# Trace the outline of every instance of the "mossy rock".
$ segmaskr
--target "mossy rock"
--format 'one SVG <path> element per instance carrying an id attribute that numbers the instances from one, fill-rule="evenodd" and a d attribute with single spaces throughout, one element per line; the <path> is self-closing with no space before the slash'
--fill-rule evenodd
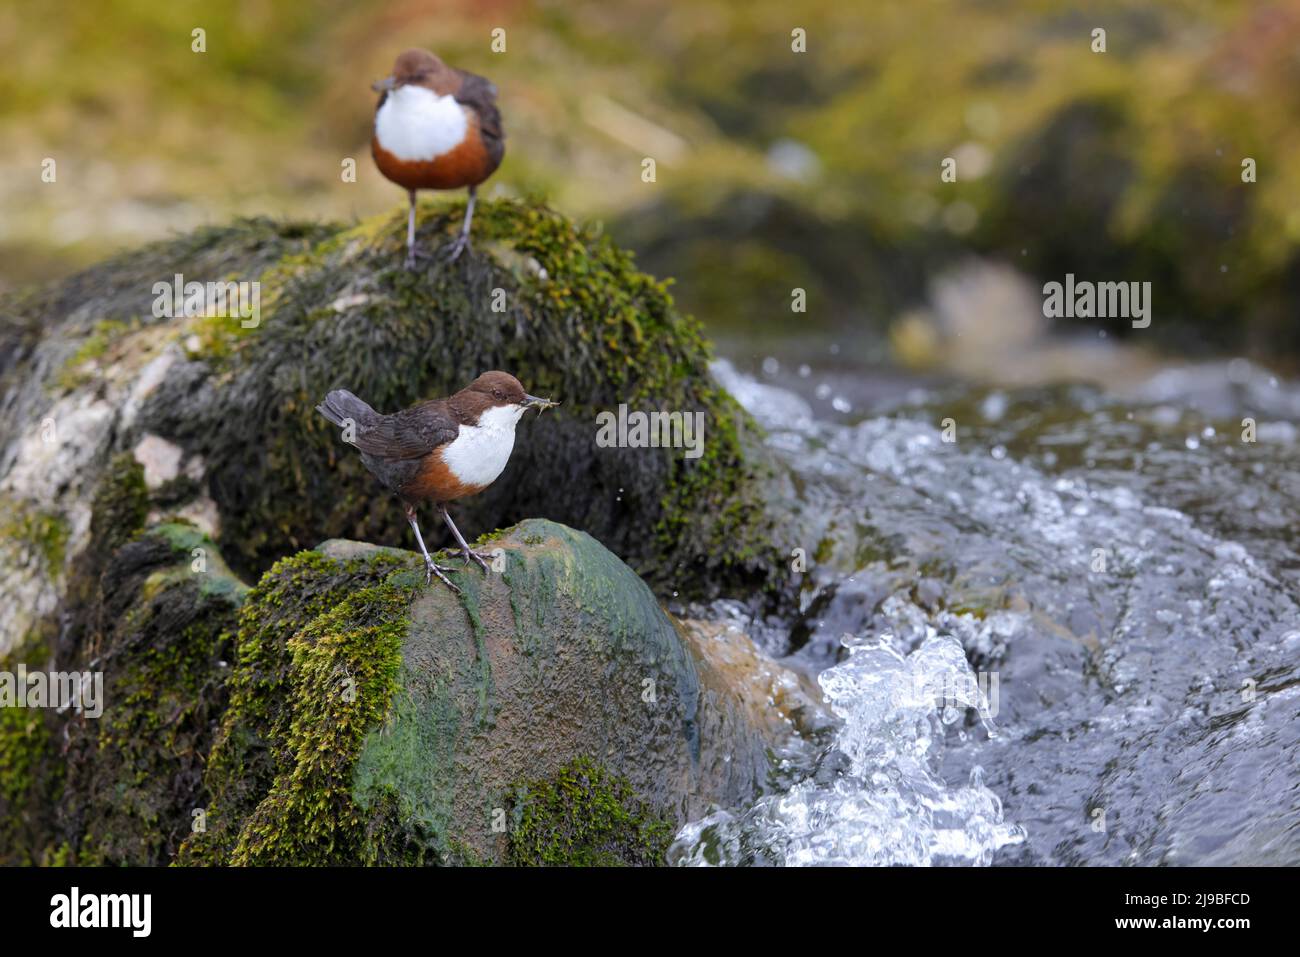
<path id="1" fill-rule="evenodd" d="M 54 740 L 60 724 L 49 709 L 0 707 L 0 866 L 41 864 L 50 841 L 56 801 L 62 790 L 62 766 L 51 758 L 55 751 Z M 20 662 L 32 670 L 43 669 L 48 663 L 45 642 L 36 636 L 6 656 L 0 656 L 0 671 L 14 675 Z"/>
<path id="2" fill-rule="evenodd" d="M 541 623 L 551 614 L 593 644 L 616 621 L 654 661 L 683 715 L 697 684 L 716 733 L 677 727 L 676 761 L 693 740 L 758 740 L 736 702 L 659 609 L 652 592 L 701 595 L 779 581 L 761 501 L 769 478 L 752 423 L 708 375 L 708 350 L 695 323 L 677 312 L 664 284 L 642 274 L 607 240 L 542 207 L 506 201 L 482 206 L 474 251 L 456 264 L 410 273 L 401 268 L 402 216 L 384 217 L 352 228 L 253 221 L 202 231 L 126 254 L 60 284 L 0 300 L 0 490 L 14 526 L 0 548 L 0 612 L 0 660 L 69 671 L 102 667 L 113 710 L 95 721 L 48 711 L 0 722 L 0 839 L 4 863 L 164 863 L 188 836 L 183 860 L 507 861 L 511 845 L 477 830 L 487 794 L 517 823 L 526 813 L 526 795 L 580 773 L 593 800 L 613 793 L 647 839 L 594 837 L 590 853 L 605 861 L 615 844 L 634 862 L 712 793 L 751 792 L 765 759 L 757 745 L 726 775 L 726 761 L 703 747 L 698 768 L 643 766 L 637 736 L 557 750 L 557 761 L 517 761 L 466 786 L 420 795 L 389 782 L 375 763 L 375 729 L 418 714 L 419 723 L 392 725 L 418 734 L 473 699 L 461 731 L 489 719 L 504 684 L 492 653 L 521 642 L 530 661 L 558 639 Z M 361 544 L 300 552 L 329 535 L 408 546 L 402 515 L 312 406 L 325 390 L 345 383 L 385 410 L 451 391 L 486 367 L 506 368 L 565 405 L 522 424 L 512 464 L 491 491 L 458 507 L 458 524 L 472 536 L 532 513 L 566 520 L 602 538 L 632 569 L 586 537 L 549 524 L 503 546 L 509 552 L 555 541 L 546 561 L 509 562 L 506 574 L 469 582 L 465 603 L 425 590 L 413 555 Z M 704 456 L 687 460 L 679 449 L 598 449 L 594 412 L 622 404 L 706 414 Z M 257 329 L 209 316 L 156 317 L 154 284 L 178 273 L 195 280 L 261 280 L 262 313 Z M 422 615 L 447 615 L 447 634 L 468 634 L 475 657 L 447 661 L 473 695 L 431 703 L 427 686 L 410 683 L 408 649 L 439 637 Z M 422 211 L 421 243 L 432 247 L 453 230 L 461 210 Z M 342 666 L 365 693 L 343 708 L 328 693 Z M 300 748 L 328 737 L 340 767 L 304 764 Z M 571 582 L 572 549 L 608 594 Z M 290 707 L 282 698 L 311 687 L 316 697 Z M 202 573 L 192 568 L 196 548 L 208 562 Z M 363 771 L 370 790 L 352 793 Z"/>
<path id="3" fill-rule="evenodd" d="M 768 777 L 768 743 L 741 701 L 690 646 L 636 574 L 590 536 L 544 520 L 529 520 L 483 544 L 497 555 L 493 571 L 458 570 L 451 577 L 465 592 L 459 597 L 438 583 L 425 587 L 422 564 L 415 554 L 335 541 L 277 564 L 250 593 L 242 611 L 230 706 L 209 762 L 207 831 L 190 837 L 178 860 L 192 864 L 499 863 L 658 863 L 676 826 L 715 803 L 729 804 L 757 794 Z"/>
<path id="4" fill-rule="evenodd" d="M 4 709 L 0 749 L 0 827 L 16 840 L 3 848 L 5 863 L 33 863 L 62 858 L 65 863 L 155 865 L 169 862 L 191 827 L 195 808 L 200 808 L 203 765 L 227 699 L 226 686 L 237 611 L 246 590 L 227 570 L 211 540 L 191 525 L 173 524 L 152 527 L 123 545 L 104 564 L 95 598 L 84 619 L 89 630 L 84 645 L 71 659 L 52 654 L 45 644 L 17 650 L 4 664 L 23 661 L 31 668 L 102 674 L 101 714 Z"/>
<path id="5" fill-rule="evenodd" d="M 0 447 L 9 447 L 0 487 L 34 522 L 23 528 L 41 537 L 40 559 L 0 550 L 0 601 L 57 616 L 67 568 L 45 569 L 46 562 L 72 563 L 88 544 L 88 500 L 114 456 L 147 442 L 176 451 L 170 472 L 149 479 L 152 506 L 201 521 L 238 575 L 251 582 L 278 560 L 332 536 L 409 547 L 409 531 L 401 511 L 314 406 L 329 389 L 347 386 L 384 412 L 455 391 L 487 368 L 511 370 L 532 392 L 560 399 L 561 407 L 520 423 L 513 457 L 501 478 L 484 493 L 457 505 L 458 525 L 470 536 L 540 515 L 588 531 L 631 565 L 661 595 L 703 596 L 784 585 L 763 502 L 770 467 L 752 421 L 709 375 L 710 349 L 694 320 L 678 311 L 665 283 L 638 271 L 629 255 L 599 233 L 534 203 L 494 200 L 478 207 L 472 250 L 452 265 L 431 258 L 417 272 L 403 269 L 404 212 L 350 226 L 248 220 L 146 246 L 50 287 L 0 298 L 0 405 L 10 413 L 0 425 Z M 703 455 L 689 459 L 682 448 L 599 448 L 596 415 L 625 403 L 632 409 L 704 414 Z M 154 287 L 178 275 L 188 282 L 259 282 L 259 322 L 246 329 L 236 317 L 165 315 Z M 463 203 L 421 207 L 419 242 L 428 251 L 445 241 L 461 220 Z M 424 524 L 431 548 L 447 542 L 446 532 L 430 513 Z M 0 629 L 0 651 L 22 639 Z"/>
<path id="6" fill-rule="evenodd" d="M 517 813 L 509 839 L 509 861 L 520 866 L 587 866 L 660 865 L 676 831 L 667 820 L 635 797 L 625 779 L 612 778 L 603 768 L 586 758 L 579 758 L 560 769 L 553 778 L 532 782 L 523 790 L 516 805 Z"/>

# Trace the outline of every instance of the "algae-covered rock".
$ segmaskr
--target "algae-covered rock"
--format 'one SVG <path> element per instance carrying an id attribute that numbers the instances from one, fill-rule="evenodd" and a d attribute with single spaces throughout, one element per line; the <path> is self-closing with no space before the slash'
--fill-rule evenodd
<path id="1" fill-rule="evenodd" d="M 464 594 L 424 582 L 423 563 L 415 553 L 337 540 L 280 561 L 250 590 L 230 573 L 211 539 L 193 525 L 171 521 L 142 528 L 137 468 L 120 461 L 121 498 L 97 494 L 96 539 L 119 547 L 77 563 L 73 591 L 90 593 L 63 631 L 77 640 L 32 640 L 0 664 L 101 673 L 100 713 L 0 708 L 0 860 L 4 863 L 165 864 L 513 863 L 526 864 L 658 864 L 678 826 L 715 806 L 740 804 L 761 792 L 794 724 L 806 725 L 810 704 L 791 676 L 757 654 L 748 640 L 698 622 L 675 623 L 633 571 L 588 535 L 545 520 L 531 520 L 479 543 L 494 559 L 489 574 L 473 567 L 450 573 Z"/>
<path id="2" fill-rule="evenodd" d="M 84 629 L 81 644 L 70 651 L 34 641 L 2 660 L 0 670 L 13 674 L 20 662 L 29 671 L 77 673 L 98 681 L 76 709 L 2 708 L 0 716 L 0 863 L 163 864 L 172 859 L 199 808 L 204 762 L 227 701 L 226 686 L 237 612 L 246 588 L 229 573 L 211 540 L 191 524 L 162 524 L 148 529 L 96 563 L 93 595 L 67 629 Z"/>
<path id="3" fill-rule="evenodd" d="M 540 207 L 507 201 L 480 208 L 473 252 L 455 264 L 405 272 L 399 216 L 350 227 L 250 221 L 197 233 L 129 253 L 60 284 L 0 300 L 0 665 L 103 673 L 105 714 L 7 709 L 0 716 L 0 860 L 9 863 L 293 862 L 378 861 L 651 862 L 672 828 L 707 805 L 751 794 L 767 774 L 762 722 L 661 610 L 651 589 L 698 595 L 775 578 L 760 497 L 768 478 L 748 419 L 708 374 L 708 347 L 665 290 L 608 241 Z M 506 368 L 564 405 L 521 426 L 510 467 L 489 492 L 458 507 L 457 522 L 472 536 L 533 514 L 566 521 L 594 537 L 546 522 L 521 526 L 501 539 L 501 567 L 488 578 L 457 572 L 466 596 L 425 588 L 418 560 L 389 546 L 410 544 L 403 517 L 312 405 L 327 388 L 346 384 L 384 410 L 448 392 L 488 368 Z M 605 448 L 597 444 L 596 412 L 629 407 L 704 414 L 703 455 L 672 448 Z M 212 313 L 170 315 L 155 285 L 183 281 L 256 281 L 260 306 L 255 323 Z M 422 243 L 433 247 L 461 214 L 423 212 Z M 378 544 L 334 542 L 322 551 L 301 550 L 334 535 Z"/>
<path id="4" fill-rule="evenodd" d="M 130 452 L 142 465 L 153 507 L 195 522 L 212 536 L 235 571 L 252 581 L 277 560 L 332 536 L 407 546 L 405 518 L 313 405 L 332 387 L 348 387 L 385 412 L 454 391 L 488 368 L 511 370 L 534 392 L 561 400 L 559 409 L 521 424 L 512 461 L 496 485 L 458 508 L 457 521 L 471 535 L 539 515 L 587 530 L 664 593 L 702 594 L 766 580 L 773 566 L 758 499 L 764 465 L 750 454 L 750 420 L 708 374 L 709 350 L 695 322 L 677 311 L 664 283 L 639 272 L 611 241 L 540 206 L 494 201 L 478 207 L 474 251 L 451 266 L 432 261 L 413 273 L 402 268 L 405 215 L 386 216 L 351 227 L 250 221 L 201 231 L 129 253 L 54 286 L 0 301 L 0 500 L 18 517 L 0 545 L 0 651 L 59 613 L 72 564 L 90 542 L 91 497 L 115 453 Z M 596 415 L 626 403 L 631 410 L 702 413 L 705 437 L 699 458 L 680 448 L 600 447 Z M 177 283 L 249 282 L 244 308 L 189 315 L 171 293 Z M 420 243 L 435 247 L 459 221 L 462 206 L 423 210 Z M 445 534 L 435 521 L 426 521 L 427 536 Z"/>
<path id="5" fill-rule="evenodd" d="M 413 554 L 336 542 L 278 563 L 249 595 L 241 619 L 231 705 L 209 762 L 207 831 L 192 836 L 179 857 L 185 863 L 285 864 L 368 863 L 657 863 L 677 826 L 715 803 L 729 804 L 758 792 L 768 773 L 767 741 L 742 702 L 681 635 L 642 580 L 590 536 L 551 522 L 533 519 L 485 543 L 497 557 L 489 574 L 475 569 L 453 573 L 463 598 L 440 586 L 424 587 L 421 561 Z"/>

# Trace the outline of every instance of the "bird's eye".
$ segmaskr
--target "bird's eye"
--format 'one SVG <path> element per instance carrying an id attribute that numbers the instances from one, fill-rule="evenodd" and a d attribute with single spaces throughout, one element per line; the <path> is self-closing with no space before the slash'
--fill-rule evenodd
<path id="1" fill-rule="evenodd" d="M 498 399 L 504 398 L 503 393 L 498 389 L 493 389 L 493 396 Z"/>

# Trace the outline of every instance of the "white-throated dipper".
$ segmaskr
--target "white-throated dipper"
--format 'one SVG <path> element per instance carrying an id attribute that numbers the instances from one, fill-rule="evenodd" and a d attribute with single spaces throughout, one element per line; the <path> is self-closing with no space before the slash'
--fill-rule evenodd
<path id="1" fill-rule="evenodd" d="M 527 394 L 516 377 L 497 370 L 480 375 L 472 383 L 449 398 L 427 401 L 393 414 L 381 414 L 346 389 L 330 391 L 316 410 L 342 429 L 359 450 L 364 466 L 400 499 L 426 564 L 426 585 L 436 575 L 455 592 L 460 592 L 430 557 L 416 522 L 416 507 L 422 502 L 433 501 L 462 550 L 467 566 L 472 559 L 488 570 L 485 558 L 471 549 L 447 511 L 447 503 L 483 491 L 502 473 L 512 452 L 517 421 L 528 408 L 546 409 L 559 403 Z"/>
<path id="2" fill-rule="evenodd" d="M 434 54 L 422 49 L 410 49 L 397 56 L 391 75 L 372 85 L 381 94 L 376 110 L 371 152 L 382 175 L 409 191 L 409 207 L 406 266 L 415 267 L 415 225 L 417 190 L 424 189 L 448 190 L 469 187 L 468 205 L 462 229 L 448 249 L 448 261 L 455 260 L 468 245 L 477 187 L 499 167 L 504 153 L 504 135 L 495 101 L 497 88 L 486 78 L 448 66 Z"/>

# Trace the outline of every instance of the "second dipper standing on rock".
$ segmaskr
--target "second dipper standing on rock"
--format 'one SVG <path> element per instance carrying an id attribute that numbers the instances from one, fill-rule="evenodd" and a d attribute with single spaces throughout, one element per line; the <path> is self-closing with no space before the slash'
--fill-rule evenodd
<path id="1" fill-rule="evenodd" d="M 500 113 L 495 105 L 496 87 L 483 77 L 447 66 L 435 55 L 423 49 L 411 49 L 398 56 L 391 75 L 372 85 L 381 95 L 375 115 L 372 150 L 377 167 L 386 178 L 407 189 L 410 201 L 406 267 L 414 268 L 416 196 L 419 189 L 449 190 L 469 186 L 469 197 L 463 228 L 448 250 L 448 261 L 455 260 L 468 245 L 477 187 L 499 167 L 505 151 Z"/>
<path id="2" fill-rule="evenodd" d="M 527 408 L 545 409 L 558 403 L 528 395 L 515 377 L 498 370 L 479 375 L 470 385 L 446 399 L 430 400 L 391 415 L 381 414 L 347 390 L 331 390 L 316 410 L 345 431 L 345 439 L 360 449 L 363 465 L 400 499 L 426 565 L 426 585 L 435 575 L 459 594 L 459 590 L 430 558 L 417 524 L 416 507 L 421 502 L 434 501 L 465 556 L 466 565 L 474 559 L 487 571 L 485 558 L 471 549 L 446 511 L 448 502 L 483 491 L 503 472 L 512 451 L 516 424 Z"/>

